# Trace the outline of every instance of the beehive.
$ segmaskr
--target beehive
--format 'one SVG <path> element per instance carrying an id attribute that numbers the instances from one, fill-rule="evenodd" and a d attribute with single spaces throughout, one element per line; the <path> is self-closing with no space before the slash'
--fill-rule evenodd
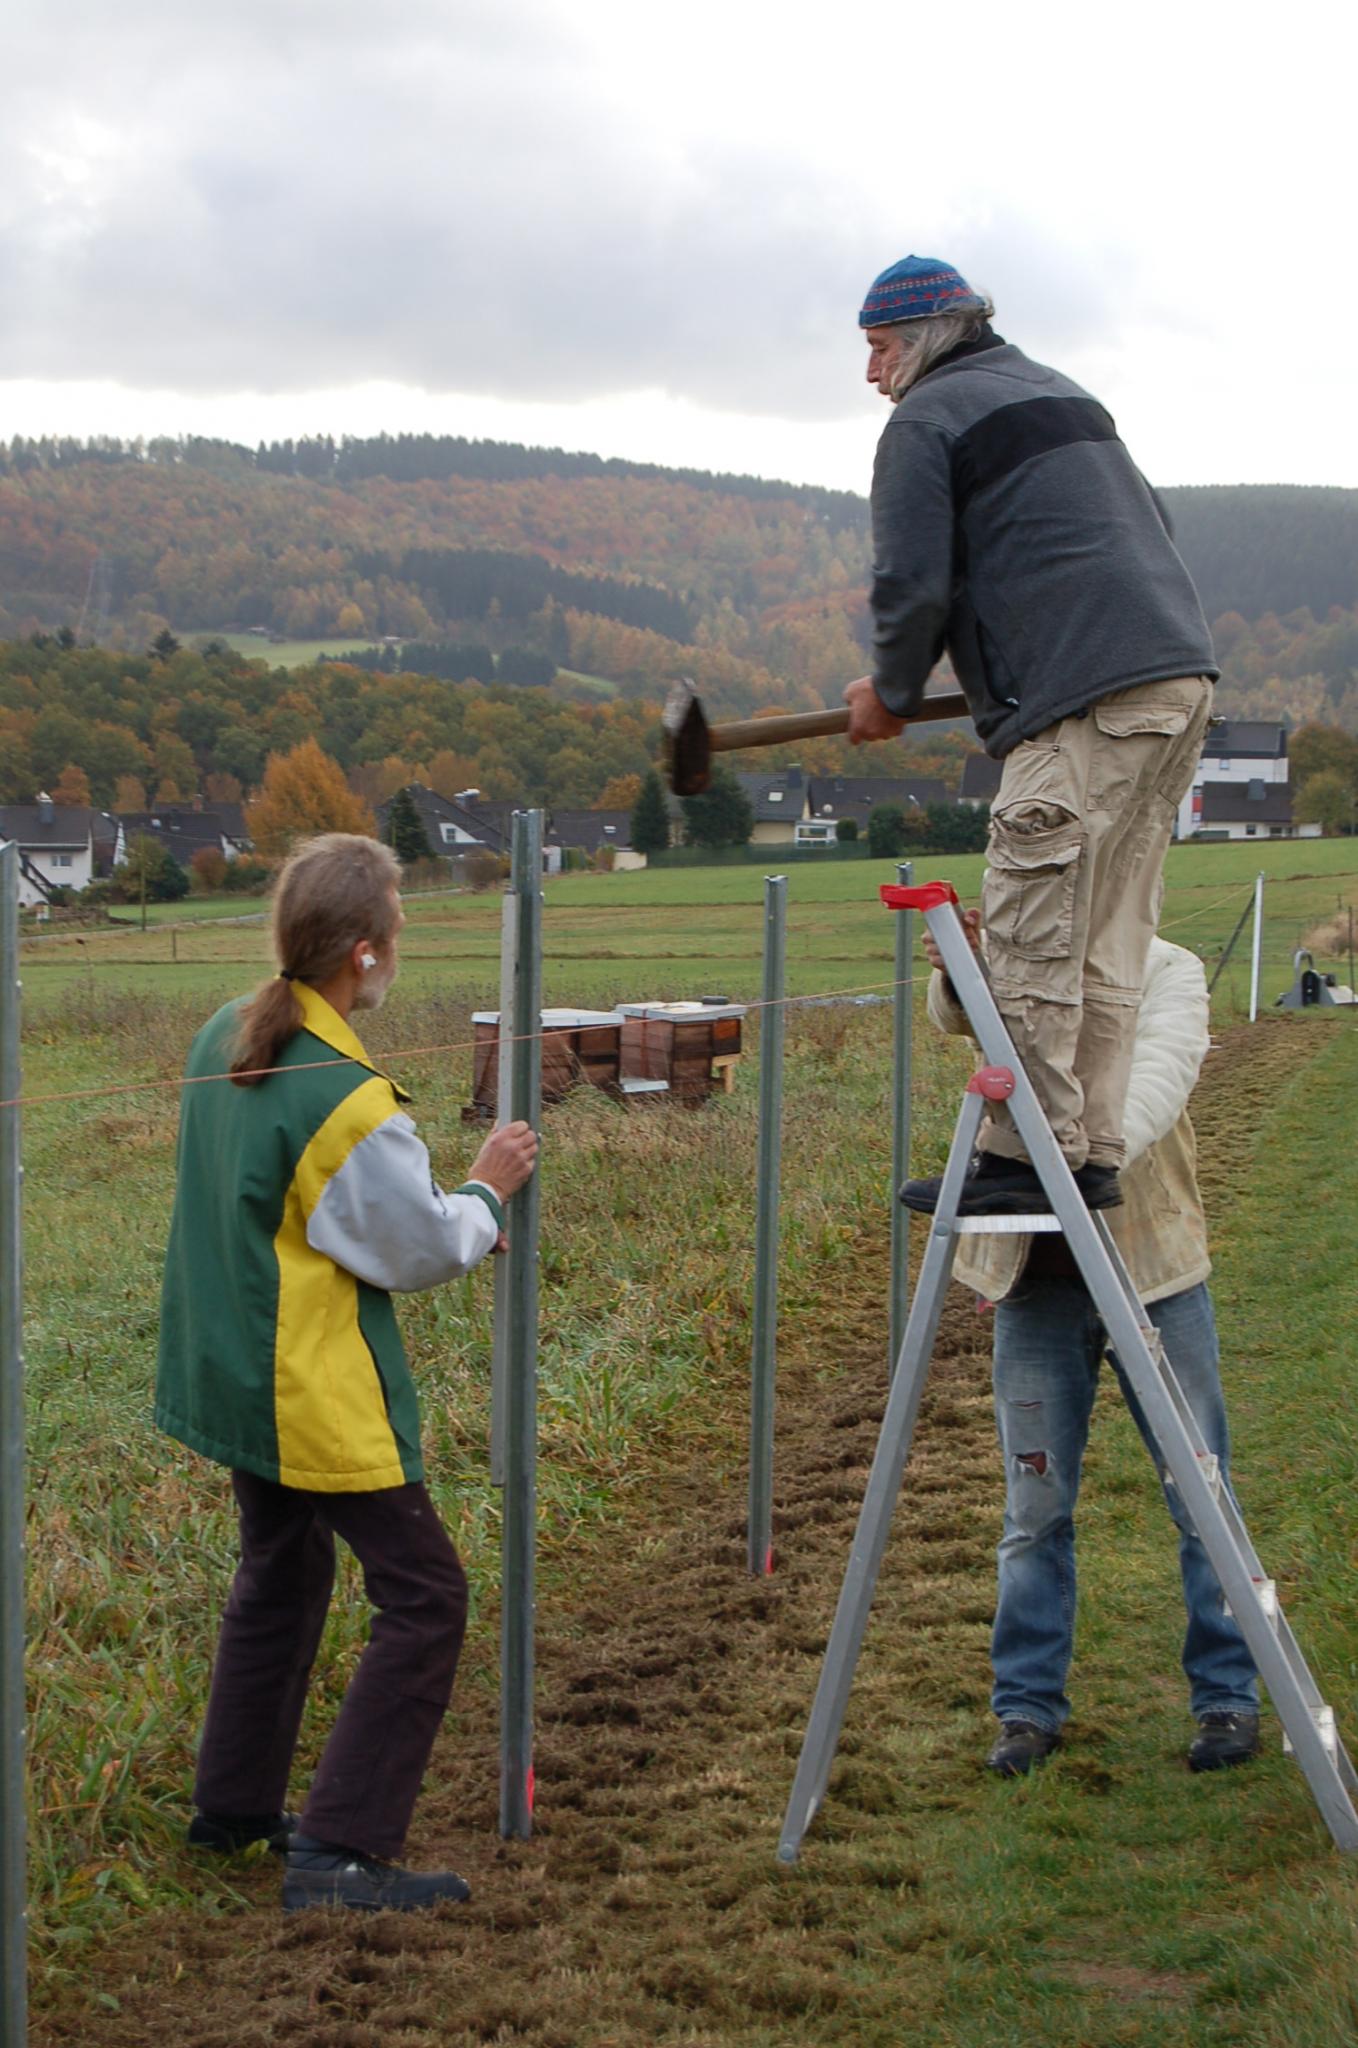
<path id="1" fill-rule="evenodd" d="M 542 1011 L 542 1096 L 544 1103 L 559 1102 L 575 1085 L 593 1085 L 617 1094 L 620 1082 L 622 1016 L 618 1013 L 555 1008 Z M 473 1013 L 474 1046 L 472 1115 L 493 1116 L 498 1108 L 499 1011 Z"/>
<path id="2" fill-rule="evenodd" d="M 665 1081 L 675 1099 L 691 1104 L 705 1100 L 718 1085 L 729 1085 L 730 1064 L 741 1052 L 744 1006 L 724 1003 L 676 1002 L 619 1005 L 622 1021 L 622 1080 L 625 1087 L 632 1080 Z"/>

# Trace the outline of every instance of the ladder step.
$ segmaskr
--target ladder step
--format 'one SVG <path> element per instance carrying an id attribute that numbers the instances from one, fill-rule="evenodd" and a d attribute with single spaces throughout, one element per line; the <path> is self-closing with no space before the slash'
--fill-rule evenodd
<path id="1" fill-rule="evenodd" d="M 956 1235 L 992 1235 L 1059 1233 L 1063 1227 L 1055 1215 L 1049 1213 L 1029 1215 L 983 1215 L 959 1217 L 954 1221 L 953 1230 Z"/>
<path id="2" fill-rule="evenodd" d="M 1276 1586 L 1276 1582 L 1269 1578 L 1253 1577 L 1253 1583 L 1267 1620 L 1276 1627 L 1279 1617 L 1279 1604 Z M 1232 1610 L 1227 1602 L 1223 1599 L 1222 1606 L 1224 1615 L 1232 1616 Z"/>
<path id="3" fill-rule="evenodd" d="M 1334 1711 L 1328 1704 L 1322 1703 L 1309 1710 L 1323 1745 L 1332 1762 L 1338 1762 L 1338 1737 Z M 1294 1754 L 1293 1744 L 1284 1729 L 1282 1746 L 1284 1754 Z"/>
<path id="4" fill-rule="evenodd" d="M 1205 1479 L 1214 1499 L 1221 1502 L 1222 1490 L 1219 1459 L 1214 1453 L 1200 1451 L 1195 1454 Z M 1173 1475 L 1167 1468 L 1162 1475 L 1165 1485 L 1172 1487 L 1176 1484 Z"/>

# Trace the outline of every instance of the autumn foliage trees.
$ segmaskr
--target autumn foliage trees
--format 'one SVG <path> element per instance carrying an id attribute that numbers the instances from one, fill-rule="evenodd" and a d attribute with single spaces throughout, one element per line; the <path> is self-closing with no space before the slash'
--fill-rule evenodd
<path id="1" fill-rule="evenodd" d="M 260 793 L 245 811 L 246 826 L 257 852 L 267 860 L 285 857 L 296 841 L 330 831 L 376 835 L 376 821 L 367 804 L 350 790 L 337 763 L 322 751 L 314 740 L 307 739 L 283 755 L 269 756 Z"/>

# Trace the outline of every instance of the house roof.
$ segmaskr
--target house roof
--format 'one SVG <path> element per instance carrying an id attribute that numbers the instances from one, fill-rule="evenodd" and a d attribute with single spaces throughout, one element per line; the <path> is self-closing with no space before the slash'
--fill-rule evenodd
<path id="1" fill-rule="evenodd" d="M 548 839 L 566 848 L 574 848 L 592 853 L 605 844 L 620 847 L 630 847 L 630 812 L 594 810 L 582 812 L 554 810 L 551 815 L 551 824 Z"/>
<path id="2" fill-rule="evenodd" d="M 889 778 L 814 777 L 809 786 L 809 815 L 814 819 L 849 817 L 865 825 L 872 810 L 885 803 L 910 808 L 952 801 L 941 779 L 913 776 Z"/>
<path id="3" fill-rule="evenodd" d="M 969 754 L 964 758 L 959 794 L 961 798 L 976 801 L 991 802 L 998 793 L 1004 765 L 984 752 L 978 751 Z"/>
<path id="4" fill-rule="evenodd" d="M 1226 720 L 1221 723 L 1209 726 L 1203 746 L 1204 759 L 1252 757 L 1271 759 L 1286 758 L 1286 728 L 1280 723 L 1264 721 Z"/>
<path id="5" fill-rule="evenodd" d="M 508 850 L 508 830 L 501 828 L 489 813 L 504 807 L 511 811 L 521 806 L 474 808 L 469 804 L 460 804 L 416 782 L 405 786 L 419 817 L 432 851 L 447 850 L 441 828 L 446 823 L 455 825 L 472 840 L 496 853 Z M 376 817 L 381 831 L 386 828 L 394 795 L 376 807 Z"/>
<path id="6" fill-rule="evenodd" d="M 1292 824 L 1292 792 L 1288 785 L 1255 780 L 1247 783 L 1206 781 L 1202 787 L 1201 825 L 1236 823 Z"/>
<path id="7" fill-rule="evenodd" d="M 184 804 L 154 806 L 149 811 L 120 813 L 119 818 L 128 841 L 137 836 L 149 836 L 176 854 L 191 858 L 193 853 L 204 847 L 220 849 L 224 838 L 250 844 L 242 823 L 233 832 L 223 820 L 224 811 L 235 810 L 239 816 L 240 806 L 207 807 L 199 809 Z"/>
<path id="8" fill-rule="evenodd" d="M 795 767 L 767 773 L 737 772 L 735 779 L 751 803 L 756 823 L 782 821 L 795 822 L 804 815 L 807 783 L 802 769 Z"/>
<path id="9" fill-rule="evenodd" d="M 11 839 L 28 851 L 55 848 L 65 850 L 87 848 L 91 843 L 95 812 L 90 806 L 26 805 L 0 805 L 0 837 Z"/>

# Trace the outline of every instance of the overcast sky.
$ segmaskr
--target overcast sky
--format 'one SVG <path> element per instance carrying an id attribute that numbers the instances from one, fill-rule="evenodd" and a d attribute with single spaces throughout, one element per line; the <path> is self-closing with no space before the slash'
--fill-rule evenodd
<path id="1" fill-rule="evenodd" d="M 245 441 L 306 432 L 453 431 L 865 489 L 885 407 L 866 386 L 855 315 L 874 273 L 907 252 L 947 258 L 995 298 L 1000 332 L 1084 382 L 1108 404 L 1140 465 L 1159 483 L 1290 481 L 1358 486 L 1353 131 L 1354 7 L 1191 0 L 1102 9 L 1060 0 L 890 8 L 732 0 L 254 0 L 7 0 L 0 149 L 0 432 L 222 433 Z"/>

